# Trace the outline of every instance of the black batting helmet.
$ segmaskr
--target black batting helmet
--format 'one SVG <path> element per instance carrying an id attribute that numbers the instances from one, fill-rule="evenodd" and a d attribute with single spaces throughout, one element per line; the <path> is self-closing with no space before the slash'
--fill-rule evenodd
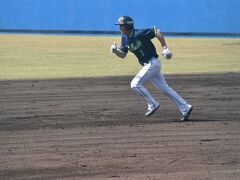
<path id="1" fill-rule="evenodd" d="M 134 29 L 134 22 L 132 18 L 128 16 L 123 16 L 119 18 L 117 23 L 115 23 L 115 25 L 119 25 L 123 26 L 127 29 L 130 30 Z"/>

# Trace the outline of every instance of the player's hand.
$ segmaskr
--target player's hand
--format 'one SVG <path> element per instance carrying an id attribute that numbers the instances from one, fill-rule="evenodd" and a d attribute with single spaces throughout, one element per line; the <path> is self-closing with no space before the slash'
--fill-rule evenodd
<path id="1" fill-rule="evenodd" d="M 117 51 L 117 45 L 114 41 L 114 44 L 111 46 L 110 51 L 112 53 L 116 53 Z"/>
<path id="2" fill-rule="evenodd" d="M 166 47 L 164 47 L 163 50 L 162 54 L 164 58 L 165 57 L 167 59 L 171 59 L 172 58 L 172 54 L 168 48 Z"/>

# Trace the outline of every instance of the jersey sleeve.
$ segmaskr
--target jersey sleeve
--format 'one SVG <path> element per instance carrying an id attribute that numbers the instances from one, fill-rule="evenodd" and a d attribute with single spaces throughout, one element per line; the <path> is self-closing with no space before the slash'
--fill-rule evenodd
<path id="1" fill-rule="evenodd" d="M 124 36 L 122 36 L 121 43 L 121 45 L 120 50 L 126 53 L 128 53 L 127 40 Z"/>
<path id="2" fill-rule="evenodd" d="M 156 36 L 154 27 L 153 29 L 146 29 L 142 31 L 142 36 L 146 39 L 152 39 Z"/>

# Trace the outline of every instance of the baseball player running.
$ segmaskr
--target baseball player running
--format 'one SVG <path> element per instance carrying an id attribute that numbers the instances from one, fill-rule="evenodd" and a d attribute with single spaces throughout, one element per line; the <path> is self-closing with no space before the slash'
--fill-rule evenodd
<path id="1" fill-rule="evenodd" d="M 162 55 L 167 59 L 171 59 L 172 55 L 166 44 L 165 40 L 162 34 L 159 29 L 153 27 L 153 29 L 134 29 L 134 22 L 132 18 L 128 16 L 122 16 L 115 25 L 119 25 L 122 36 L 120 49 L 115 43 L 111 46 L 110 51 L 116 55 L 121 58 L 125 58 L 128 52 L 129 51 L 135 54 L 138 59 L 139 63 L 142 65 L 142 69 L 138 73 L 133 79 L 131 83 L 131 88 L 140 96 L 144 98 L 148 105 L 148 109 L 145 115 L 146 117 L 152 115 L 160 106 L 159 102 L 154 98 L 144 86 L 145 82 L 150 81 L 154 84 L 154 86 L 171 99 L 177 106 L 182 114 L 181 121 L 187 120 L 192 112 L 193 107 L 189 104 L 177 93 L 168 85 L 161 72 L 161 63 L 158 58 L 158 53 L 157 55 L 156 49 L 151 40 L 156 37 L 160 42 L 163 48 Z"/>

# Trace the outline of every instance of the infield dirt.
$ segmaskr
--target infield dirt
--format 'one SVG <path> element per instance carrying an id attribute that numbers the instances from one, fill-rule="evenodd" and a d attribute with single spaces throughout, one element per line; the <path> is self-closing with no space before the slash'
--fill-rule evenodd
<path id="1" fill-rule="evenodd" d="M 171 179 L 175 180 L 202 179 L 214 179 L 218 180 L 235 179 L 240 179 L 240 77 L 240 73 L 225 73 L 223 74 L 187 75 L 166 75 L 167 82 L 194 107 L 191 119 L 185 122 L 179 122 L 180 115 L 176 107 L 169 98 L 160 93 L 151 85 L 147 83 L 147 86 L 161 104 L 160 109 L 152 116 L 146 119 L 143 115 L 146 110 L 146 103 L 132 91 L 129 85 L 132 77 L 90 78 L 79 79 L 10 81 L 0 81 L 0 103 L 1 107 L 0 130 L 0 179 L 125 179 Z"/>

